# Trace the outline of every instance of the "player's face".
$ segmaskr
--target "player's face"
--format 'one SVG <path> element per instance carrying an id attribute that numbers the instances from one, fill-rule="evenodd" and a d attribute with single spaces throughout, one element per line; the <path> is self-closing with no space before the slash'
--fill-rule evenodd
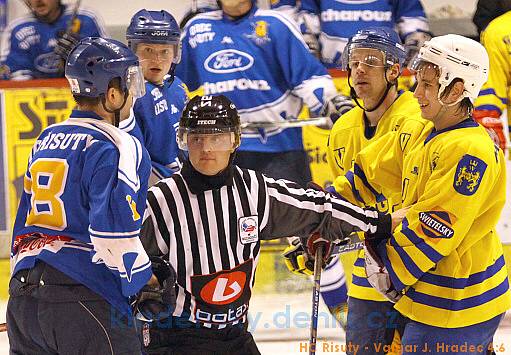
<path id="1" fill-rule="evenodd" d="M 52 17 L 55 12 L 58 12 L 58 8 L 59 0 L 28 0 L 28 4 L 37 17 L 44 18 Z"/>
<path id="2" fill-rule="evenodd" d="M 438 99 L 438 93 L 440 86 L 438 81 L 439 77 L 439 71 L 434 65 L 426 64 L 417 71 L 416 76 L 417 85 L 414 94 L 418 101 L 421 109 L 422 118 L 434 121 L 438 115 L 443 106 Z"/>
<path id="3" fill-rule="evenodd" d="M 228 166 L 230 156 L 234 149 L 224 150 L 217 150 L 217 147 L 222 147 L 232 146 L 231 137 L 231 133 L 222 133 L 220 134 L 189 134 L 187 138 L 187 142 L 190 162 L 195 169 L 203 175 L 212 176 L 217 174 L 222 171 Z"/>
<path id="4" fill-rule="evenodd" d="M 364 100 L 366 104 L 371 104 L 372 101 L 378 101 L 386 88 L 386 82 L 384 79 L 385 72 L 384 61 L 384 54 L 379 50 L 368 48 L 358 48 L 353 50 L 350 56 L 349 64 L 351 71 L 351 82 L 358 97 Z"/>
<path id="5" fill-rule="evenodd" d="M 159 44 L 139 43 L 136 48 L 136 54 L 139 58 L 143 73 L 145 79 L 155 84 L 162 84 L 164 76 L 168 73 L 175 55 L 175 46 L 168 44 Z"/>
<path id="6" fill-rule="evenodd" d="M 235 17 L 244 15 L 245 14 L 251 9 L 252 0 L 220 0 L 221 6 L 223 11 L 229 16 Z"/>

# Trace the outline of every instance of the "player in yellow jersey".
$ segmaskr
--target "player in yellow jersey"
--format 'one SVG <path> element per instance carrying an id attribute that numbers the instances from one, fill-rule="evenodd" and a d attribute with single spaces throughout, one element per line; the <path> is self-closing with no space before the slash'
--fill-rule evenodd
<path id="1" fill-rule="evenodd" d="M 503 112 L 507 109 L 508 121 L 505 123 L 511 125 L 510 117 L 511 87 L 511 33 L 510 29 L 511 17 L 511 10 L 494 19 L 481 34 L 481 42 L 485 47 L 488 52 L 490 63 L 490 69 L 488 81 L 484 85 L 475 102 L 474 118 L 479 122 L 485 126 L 496 143 L 504 150 L 506 146 L 506 142 L 509 142 L 509 136 L 506 137 L 503 122 L 500 118 Z"/>
<path id="2" fill-rule="evenodd" d="M 392 29 L 382 28 L 362 29 L 348 41 L 343 58 L 343 66 L 348 72 L 352 96 L 358 106 L 351 110 L 336 122 L 330 133 L 327 151 L 327 160 L 334 176 L 344 175 L 349 171 L 357 153 L 370 144 L 391 131 L 395 131 L 401 138 L 401 148 L 404 155 L 408 151 L 409 143 L 417 140 L 427 123 L 421 116 L 419 105 L 411 92 L 398 91 L 397 83 L 406 55 L 398 35 Z M 354 265 L 352 281 L 348 288 L 348 320 L 346 330 L 346 343 L 360 345 L 360 354 L 384 354 L 388 350 L 383 346 L 392 344 L 394 333 L 402 328 L 405 320 L 393 308 L 393 304 L 373 289 L 367 280 L 364 267 L 364 252 L 360 251 Z M 392 212 L 401 207 L 400 188 L 393 191 L 384 191 L 377 200 L 376 207 L 383 212 Z M 337 261 L 337 265 L 330 265 L 322 274 L 322 284 L 327 283 L 332 284 L 334 279 L 344 276 L 341 263 Z M 322 292 L 323 297 L 327 302 L 327 296 L 339 298 L 339 290 L 333 290 L 328 293 Z M 382 344 L 378 351 L 372 344 Z M 364 203 L 355 198 L 354 203 Z"/>
<path id="3" fill-rule="evenodd" d="M 352 95 L 359 105 L 343 115 L 342 119 L 337 120 L 329 136 L 327 158 L 334 176 L 344 175 L 348 172 L 357 153 L 371 143 L 390 132 L 401 137 L 401 151 L 404 155 L 413 141 L 417 140 L 428 121 L 422 119 L 418 103 L 411 92 L 402 92 L 397 90 L 397 82 L 406 54 L 398 36 L 393 30 L 385 28 L 371 28 L 358 31 L 348 42 L 343 60 L 344 69 L 348 70 Z M 367 354 L 384 354 L 389 350 L 383 346 L 389 346 L 392 342 L 395 331 L 403 325 L 403 319 L 393 308 L 393 304 L 373 289 L 367 280 L 364 267 L 364 255 L 362 250 L 354 265 L 353 282 L 349 287 L 348 314 L 349 319 L 346 334 L 347 343 L 359 345 L 358 353 Z M 322 297 L 329 308 L 341 310 L 337 313 L 346 323 L 346 314 L 342 314 L 343 306 L 347 299 L 344 272 L 341 262 L 336 257 L 322 273 L 321 284 Z M 374 205 L 383 212 L 393 212 L 401 206 L 400 191 L 399 187 L 393 191 L 385 191 Z M 350 202 L 364 205 L 364 201 L 353 196 Z M 375 350 L 373 344 L 381 344 L 380 350 Z M 291 266 L 300 264 L 296 261 L 287 263 Z M 286 256 L 294 256 L 290 252 Z"/>
<path id="4" fill-rule="evenodd" d="M 386 189 L 401 188 L 402 205 L 410 208 L 402 224 L 395 229 L 392 236 L 366 236 L 365 268 L 371 285 L 395 304 L 395 309 L 408 319 L 402 339 L 403 354 L 415 354 L 421 350 L 433 354 L 460 352 L 466 354 L 485 354 L 504 312 L 511 307 L 511 299 L 501 243 L 495 229 L 505 200 L 505 164 L 502 150 L 495 146 L 483 128 L 472 119 L 473 102 L 487 78 L 489 62 L 486 50 L 479 43 L 457 35 L 447 35 L 434 38 L 423 46 L 414 65 L 418 84 L 415 94 L 424 117 L 435 125 L 424 139 L 414 142 L 403 159 L 393 159 L 401 141 L 396 135 L 390 140 L 385 137 L 372 144 L 357 155 L 352 173 L 338 178 L 334 183 L 335 189 L 344 196 L 358 196 L 370 205 Z"/>

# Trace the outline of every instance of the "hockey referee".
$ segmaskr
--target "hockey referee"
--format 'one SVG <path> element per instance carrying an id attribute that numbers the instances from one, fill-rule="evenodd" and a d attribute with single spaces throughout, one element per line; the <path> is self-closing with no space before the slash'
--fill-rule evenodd
<path id="1" fill-rule="evenodd" d="M 259 354 L 256 344 L 247 329 L 247 313 L 260 251 L 260 241 L 295 235 L 307 237 L 313 232 L 319 232 L 327 241 L 341 238 L 356 230 L 390 232 L 392 221 L 391 216 L 360 208 L 320 191 L 301 188 L 293 182 L 273 179 L 251 170 L 241 169 L 232 163 L 236 150 L 240 143 L 240 121 L 236 107 L 224 96 L 195 96 L 184 109 L 177 135 L 178 146 L 189 153 L 181 171 L 150 188 L 141 237 L 143 245 L 150 256 L 164 256 L 176 272 L 176 305 L 171 318 L 147 323 L 142 327 L 145 350 L 150 354 Z M 309 239 L 310 250 L 313 254 L 314 245 Z"/>

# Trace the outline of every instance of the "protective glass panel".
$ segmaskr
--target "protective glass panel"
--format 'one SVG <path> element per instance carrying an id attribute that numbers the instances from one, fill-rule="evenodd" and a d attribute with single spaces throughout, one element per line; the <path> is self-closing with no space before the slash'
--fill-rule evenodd
<path id="1" fill-rule="evenodd" d="M 384 54 L 379 50 L 367 48 L 358 48 L 350 50 L 349 65 L 351 69 L 355 69 L 362 64 L 366 66 L 376 68 L 380 68 L 385 66 L 384 58 Z"/>

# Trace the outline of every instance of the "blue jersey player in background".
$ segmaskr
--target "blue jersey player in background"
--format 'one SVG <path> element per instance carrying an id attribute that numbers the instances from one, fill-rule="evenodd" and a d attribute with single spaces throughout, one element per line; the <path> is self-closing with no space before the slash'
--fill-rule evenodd
<path id="1" fill-rule="evenodd" d="M 231 100 L 239 110 L 242 122 L 283 122 L 287 119 L 298 117 L 304 102 L 314 114 L 327 116 L 339 110 L 345 102 L 352 108 L 351 101 L 342 99 L 337 93 L 331 77 L 318 60 L 311 55 L 295 22 L 290 18 L 277 11 L 259 9 L 253 0 L 220 0 L 221 10 L 203 13 L 192 18 L 185 27 L 183 37 L 183 56 L 176 73 L 192 91 L 202 87 L 205 95 L 223 94 Z M 237 165 L 264 173 L 270 177 L 287 179 L 305 186 L 311 179 L 308 158 L 303 146 L 301 127 L 285 129 L 277 127 L 269 129 L 243 129 L 243 140 L 234 160 Z"/>
<path id="2" fill-rule="evenodd" d="M 138 59 L 128 47 L 118 41 L 98 38 L 84 38 L 71 53 L 66 64 L 66 73 L 77 107 L 66 121 L 50 126 L 43 131 L 33 147 L 24 179 L 24 188 L 14 226 L 11 255 L 12 276 L 9 289 L 10 297 L 7 309 L 8 335 L 12 354 L 140 354 L 140 344 L 133 326 L 128 297 L 137 293 L 152 278 L 151 263 L 140 242 L 139 233 L 146 200 L 147 182 L 150 170 L 148 154 L 137 140 L 117 127 L 119 122 L 128 117 L 133 100 L 143 95 L 145 89 Z"/>
<path id="3" fill-rule="evenodd" d="M 33 79 L 64 77 L 63 65 L 68 54 L 81 37 L 106 37 L 103 22 L 97 14 L 90 10 L 62 4 L 60 0 L 24 0 L 31 11 L 31 14 L 12 21 L 3 33 L 0 61 L 0 79 L 24 80 Z"/>
<path id="4" fill-rule="evenodd" d="M 405 63 L 410 63 L 424 42 L 431 38 L 428 22 L 420 0 L 301 0 L 299 19 L 301 29 L 312 52 L 317 50 L 322 62 L 329 68 L 340 67 L 340 61 L 344 48 L 348 41 L 357 31 L 371 27 L 386 27 L 394 29 L 399 33 L 407 51 L 407 59 Z"/>
<path id="5" fill-rule="evenodd" d="M 176 65 L 180 60 L 180 29 L 174 17 L 166 11 L 148 11 L 144 9 L 137 12 L 132 18 L 126 33 L 126 38 L 129 46 L 139 58 L 145 79 L 146 94 L 135 102 L 133 116 L 121 124 L 121 128 L 138 138 L 147 149 L 150 155 L 152 163 L 152 171 L 149 186 L 164 178 L 168 177 L 181 167 L 178 158 L 179 149 L 176 142 L 176 131 L 182 111 L 187 101 L 187 89 L 183 82 L 174 75 Z"/>

